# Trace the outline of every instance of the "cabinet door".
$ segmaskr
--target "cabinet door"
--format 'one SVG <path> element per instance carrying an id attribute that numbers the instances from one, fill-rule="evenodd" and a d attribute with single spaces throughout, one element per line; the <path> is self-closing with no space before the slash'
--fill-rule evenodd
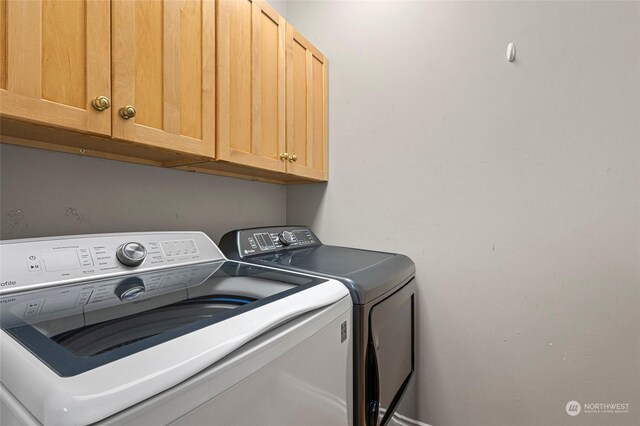
<path id="1" fill-rule="evenodd" d="M 110 62 L 110 2 L 78 0 L 9 1 L 0 0 L 0 113 L 4 116 L 63 127 L 83 132 L 110 135 L 111 129 L 110 110 L 98 111 L 92 107 L 92 99 L 100 96 L 111 97 Z"/>
<path id="2" fill-rule="evenodd" d="M 218 0 L 217 65 L 217 100 L 217 124 L 218 128 L 217 149 L 218 159 L 264 169 L 284 172 L 286 164 L 281 158 L 285 145 L 285 21 L 263 0 Z"/>
<path id="3" fill-rule="evenodd" d="M 196 154 L 213 158 L 215 150 L 215 8 L 213 0 L 112 0 L 113 54 L 113 137 L 120 139 L 168 149 L 178 152 Z M 126 119 L 121 116 L 119 109 L 134 106 L 136 116 Z"/>
<path id="4" fill-rule="evenodd" d="M 328 123 L 327 76 L 328 63 L 326 58 L 291 26 L 287 24 L 287 149 L 289 156 L 287 172 L 291 174 L 321 181 L 327 180 Z"/>

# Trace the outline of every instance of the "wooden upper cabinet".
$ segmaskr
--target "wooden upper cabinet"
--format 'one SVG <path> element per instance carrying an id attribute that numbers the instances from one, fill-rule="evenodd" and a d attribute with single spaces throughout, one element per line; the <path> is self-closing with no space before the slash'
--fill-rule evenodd
<path id="1" fill-rule="evenodd" d="M 0 119 L 5 128 L 1 142 L 107 157 L 174 167 L 184 167 L 216 173 L 281 182 L 327 179 L 327 59 L 291 26 L 264 0 L 0 0 Z M 98 104 L 99 98 L 110 105 Z"/>
<path id="2" fill-rule="evenodd" d="M 290 174 L 316 180 L 326 181 L 328 173 L 328 98 L 327 76 L 328 64 L 326 57 L 294 29 L 291 25 L 287 24 L 286 38 L 287 58 L 286 68 L 287 72 L 287 151 L 289 158 L 286 171 Z"/>
<path id="3" fill-rule="evenodd" d="M 285 149 L 285 21 L 263 0 L 218 0 L 217 16 L 217 159 L 258 168 L 280 172 L 285 172 L 286 162 L 280 158 Z"/>
<path id="4" fill-rule="evenodd" d="M 178 152 L 200 155 L 211 158 L 215 156 L 215 5 L 213 0 L 112 0 L 113 107 L 113 138 L 155 146 Z M 120 110 L 130 106 L 135 109 L 135 117 L 126 119 L 122 117 Z"/>
<path id="5" fill-rule="evenodd" d="M 111 97 L 110 58 L 110 2 L 77 0 L 15 1 L 0 0 L 0 113 L 7 117 L 73 129 L 83 132 L 107 135 L 111 133 L 110 109 L 100 112 L 92 107 L 92 100 L 99 96 Z"/>

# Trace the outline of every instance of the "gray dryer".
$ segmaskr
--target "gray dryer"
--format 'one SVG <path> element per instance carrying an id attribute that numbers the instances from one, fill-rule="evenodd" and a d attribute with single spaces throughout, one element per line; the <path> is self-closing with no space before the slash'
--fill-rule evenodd
<path id="1" fill-rule="evenodd" d="M 229 232 L 222 237 L 219 247 L 228 258 L 260 265 L 266 265 L 335 279 L 341 282 L 349 289 L 353 302 L 353 324 L 354 360 L 353 419 L 356 426 L 384 425 L 391 422 L 400 424 L 406 418 L 415 419 L 415 396 L 412 391 L 415 366 L 415 315 L 416 305 L 415 266 L 412 260 L 403 255 L 322 244 L 316 235 L 306 226 L 277 226 L 271 227 L 237 230 Z"/>

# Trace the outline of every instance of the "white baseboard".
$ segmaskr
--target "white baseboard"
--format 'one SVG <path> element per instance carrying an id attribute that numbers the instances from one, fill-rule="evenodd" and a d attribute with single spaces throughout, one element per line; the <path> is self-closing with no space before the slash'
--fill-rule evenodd
<path id="1" fill-rule="evenodd" d="M 431 426 L 428 424 L 415 419 L 410 418 L 396 412 L 389 421 L 388 424 L 394 426 Z M 386 410 L 382 409 L 380 411 L 383 416 Z"/>

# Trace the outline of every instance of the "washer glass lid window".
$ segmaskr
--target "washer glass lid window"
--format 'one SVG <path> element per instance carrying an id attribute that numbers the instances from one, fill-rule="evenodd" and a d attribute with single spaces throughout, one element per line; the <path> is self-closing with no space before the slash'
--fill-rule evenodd
<path id="1" fill-rule="evenodd" d="M 65 377 L 76 375 L 253 309 L 326 281 L 326 280 L 229 261 L 222 263 L 209 264 L 133 275 L 123 278 L 90 282 L 16 294 L 2 300 L 1 322 L 2 328 L 60 376 Z"/>

